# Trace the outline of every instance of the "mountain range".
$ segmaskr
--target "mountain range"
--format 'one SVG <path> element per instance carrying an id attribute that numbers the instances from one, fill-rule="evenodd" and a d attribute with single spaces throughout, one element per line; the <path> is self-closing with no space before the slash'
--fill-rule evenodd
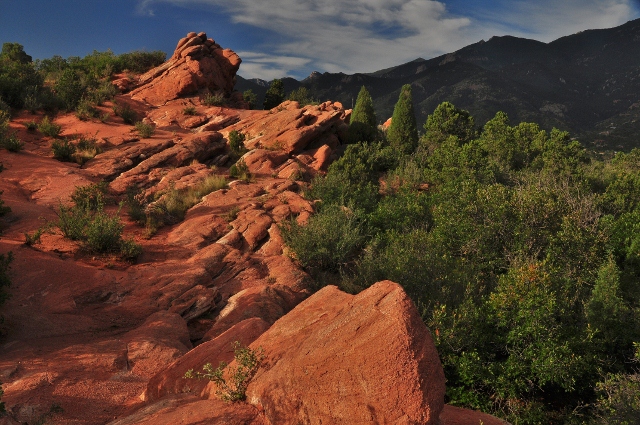
<path id="1" fill-rule="evenodd" d="M 640 140 L 636 135 L 640 130 L 640 18 L 614 28 L 585 31 L 558 39 L 549 43 L 510 36 L 493 37 L 487 41 L 482 40 L 454 52 L 430 59 L 419 58 L 401 65 L 369 73 L 346 74 L 342 73 L 314 73 L 300 81 L 290 78 L 283 79 L 286 94 L 301 86 L 308 87 L 315 99 L 338 101 L 351 108 L 361 86 L 365 85 L 372 95 L 378 120 L 382 122 L 391 116 L 402 85 L 411 83 L 417 120 L 420 125 L 440 102 L 449 101 L 472 114 L 481 126 L 499 111 L 507 112 L 513 124 L 522 121 L 535 122 L 545 129 L 557 128 L 568 131 L 585 145 L 599 149 L 627 150 L 640 145 Z M 258 95 L 259 105 L 270 83 L 258 79 L 248 80 L 238 76 L 236 88 L 241 91 L 251 89 Z"/>

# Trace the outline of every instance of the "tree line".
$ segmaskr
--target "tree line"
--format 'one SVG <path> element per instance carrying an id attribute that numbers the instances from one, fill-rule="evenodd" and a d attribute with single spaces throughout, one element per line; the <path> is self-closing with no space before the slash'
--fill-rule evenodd
<path id="1" fill-rule="evenodd" d="M 421 137 L 416 128 L 409 85 L 402 89 L 388 130 L 378 130 L 370 96 L 363 86 L 352 114 L 349 133 L 350 143 L 342 157 L 330 166 L 326 175 L 313 180 L 306 196 L 319 201 L 316 213 L 303 227 L 293 220 L 282 226 L 283 235 L 295 258 L 321 282 L 339 282 L 342 288 L 355 293 L 380 280 L 389 279 L 400 283 L 418 306 L 433 335 L 447 376 L 446 403 L 487 411 L 517 424 L 640 424 L 640 212 L 640 150 L 602 155 L 588 150 L 564 131 L 545 132 L 535 123 L 512 124 L 502 111 L 479 129 L 470 114 L 446 102 L 438 106 L 424 124 Z"/>

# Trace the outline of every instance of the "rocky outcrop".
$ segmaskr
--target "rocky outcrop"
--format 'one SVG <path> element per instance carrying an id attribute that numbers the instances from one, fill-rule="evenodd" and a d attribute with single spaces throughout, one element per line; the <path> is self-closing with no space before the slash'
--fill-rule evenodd
<path id="1" fill-rule="evenodd" d="M 345 110 L 340 102 L 327 102 L 317 105 L 309 105 L 302 107 L 296 101 L 286 101 L 279 106 L 268 111 L 248 117 L 236 124 L 227 128 L 227 131 L 236 130 L 244 133 L 247 137 L 245 144 L 249 149 L 260 148 L 275 150 L 281 150 L 289 154 L 298 154 L 303 151 L 317 149 L 325 145 L 332 149 L 345 142 L 350 116 L 350 111 Z"/>
<path id="2" fill-rule="evenodd" d="M 237 324 L 214 339 L 201 344 L 174 362 L 165 369 L 150 379 L 143 397 L 147 401 L 154 401 L 171 394 L 179 394 L 187 392 L 198 394 L 207 386 L 208 381 L 184 378 L 185 373 L 191 369 L 199 371 L 205 363 L 210 363 L 216 368 L 220 362 L 230 363 L 234 358 L 233 344 L 236 340 L 243 346 L 247 346 L 269 328 L 269 324 L 260 318 L 253 317 Z"/>
<path id="3" fill-rule="evenodd" d="M 222 48 L 204 33 L 197 34 L 194 31 L 179 41 L 175 51 L 168 61 L 140 76 L 138 82 L 138 87 L 129 93 L 132 98 L 157 106 L 162 105 L 171 100 L 200 93 L 220 93 L 227 97 L 231 95 L 236 79 L 235 75 L 239 68 L 241 61 L 240 57 L 231 50 Z"/>
<path id="4" fill-rule="evenodd" d="M 163 144 L 167 147 L 144 159 L 132 168 L 119 174 L 109 186 L 116 193 L 120 194 L 125 193 L 128 187 L 134 186 L 144 188 L 148 188 L 159 183 L 164 179 L 168 184 L 169 180 L 174 183 L 184 177 L 198 172 L 197 167 L 191 167 L 187 170 L 174 171 L 178 167 L 185 167 L 194 162 L 204 162 L 225 151 L 225 145 L 220 134 L 215 132 L 192 134 L 182 137 L 170 143 Z M 169 179 L 165 178 L 172 170 L 176 175 Z M 209 173 L 199 173 L 202 179 Z M 115 157 L 115 154 L 110 154 Z"/>
<path id="5" fill-rule="evenodd" d="M 349 295 L 332 286 L 325 287 L 283 317 L 250 345 L 254 348 L 263 347 L 265 360 L 247 389 L 247 402 L 257 407 L 263 413 L 267 424 L 282 425 L 304 423 L 343 424 L 366 424 L 379 423 L 436 425 L 444 403 L 445 380 L 443 371 L 433 341 L 415 306 L 399 285 L 384 280 L 355 296 Z M 204 392 L 211 397 L 215 391 L 215 386 L 211 385 Z"/>
<path id="6" fill-rule="evenodd" d="M 180 394 L 159 401 L 150 405 L 130 416 L 110 422 L 109 425 L 203 425 L 207 424 L 242 425 L 265 425 L 255 407 L 245 404 L 231 404 L 218 400 L 203 400 L 196 396 L 189 394 Z"/>

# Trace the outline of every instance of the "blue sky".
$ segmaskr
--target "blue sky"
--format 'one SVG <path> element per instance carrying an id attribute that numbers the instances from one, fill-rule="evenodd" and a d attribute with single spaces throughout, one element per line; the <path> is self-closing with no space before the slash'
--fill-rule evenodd
<path id="1" fill-rule="evenodd" d="M 83 56 L 95 50 L 122 53 L 134 50 L 162 50 L 171 55 L 178 40 L 190 31 L 204 31 L 221 45 L 237 52 L 243 60 L 239 74 L 245 77 L 269 79 L 287 76 L 303 78 L 313 72 L 370 72 L 403 63 L 419 57 L 428 58 L 453 51 L 480 40 L 506 34 L 548 41 L 586 29 L 612 27 L 640 17 L 640 0 L 311 0 L 0 0 L 0 42 L 19 42 L 33 58 Z"/>

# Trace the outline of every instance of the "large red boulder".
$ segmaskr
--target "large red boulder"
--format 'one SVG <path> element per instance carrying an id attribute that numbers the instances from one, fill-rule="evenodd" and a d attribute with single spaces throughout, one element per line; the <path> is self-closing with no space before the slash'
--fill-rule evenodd
<path id="1" fill-rule="evenodd" d="M 399 285 L 384 280 L 355 296 L 344 293 L 334 286 L 327 286 L 300 304 L 252 343 L 251 348 L 264 348 L 265 360 L 248 387 L 247 401 L 262 411 L 267 423 L 280 425 L 304 423 L 341 424 L 405 424 L 436 425 L 444 404 L 445 380 L 441 364 L 430 334 L 413 303 Z M 215 392 L 215 386 L 211 385 L 204 391 L 212 397 Z"/>
<path id="2" fill-rule="evenodd" d="M 151 70 L 139 77 L 138 87 L 131 92 L 131 98 L 157 106 L 163 105 L 167 102 L 185 96 L 193 95 L 203 92 L 218 92 L 229 98 L 233 90 L 241 60 L 237 54 L 229 49 L 223 49 L 213 40 L 207 37 L 205 33 L 189 33 L 186 37 L 180 40 L 172 57 L 165 63 Z"/>

